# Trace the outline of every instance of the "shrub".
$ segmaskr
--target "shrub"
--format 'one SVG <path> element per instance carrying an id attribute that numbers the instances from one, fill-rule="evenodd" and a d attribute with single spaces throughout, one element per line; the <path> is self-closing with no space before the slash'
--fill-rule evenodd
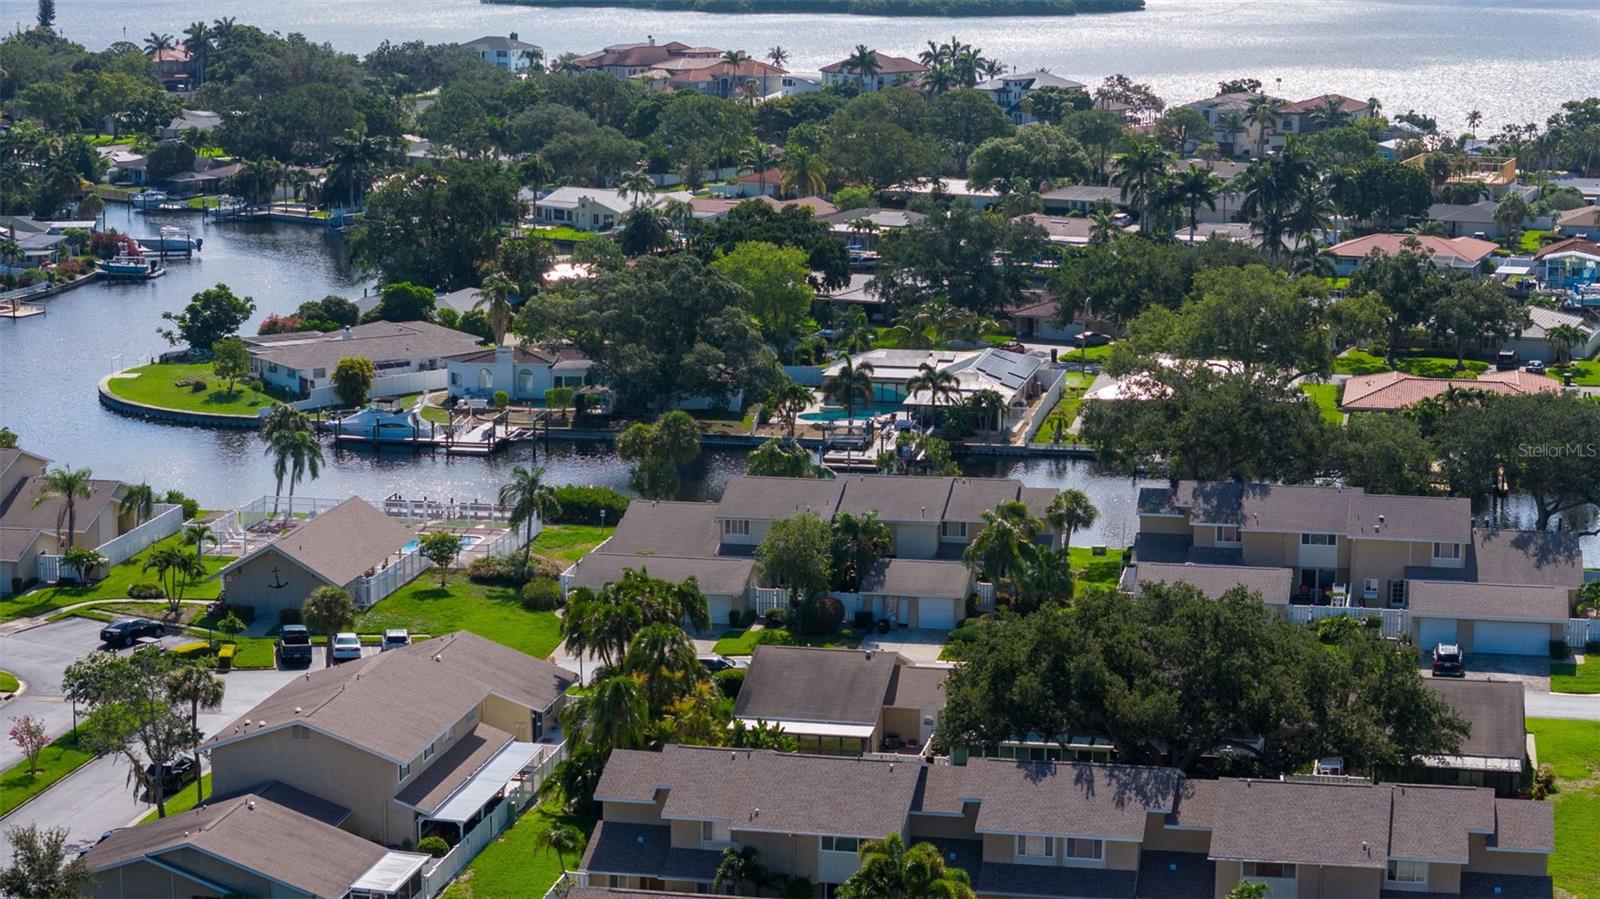
<path id="1" fill-rule="evenodd" d="M 510 397 L 508 391 L 496 391 L 493 395 L 493 403 L 496 408 L 504 408 L 509 405 Z"/>
<path id="2" fill-rule="evenodd" d="M 440 836 L 428 836 L 420 840 L 417 845 L 417 850 L 436 858 L 444 857 L 450 850 L 450 845 Z"/>
<path id="3" fill-rule="evenodd" d="M 1600 641 L 1590 640 L 1585 643 L 1585 651 L 1586 655 L 1600 655 Z"/>
<path id="4" fill-rule="evenodd" d="M 976 592 L 969 594 L 965 601 L 964 608 L 964 620 L 972 618 L 979 614 L 979 608 L 980 598 Z"/>
<path id="5" fill-rule="evenodd" d="M 605 524 L 614 526 L 627 510 L 629 498 L 617 490 L 606 487 L 574 485 L 566 485 L 555 488 L 555 498 L 560 506 L 560 511 L 550 519 L 552 523 L 567 524 L 598 525 L 602 524 L 602 511 Z"/>
<path id="6" fill-rule="evenodd" d="M 739 626 L 746 628 L 753 626 L 758 616 L 755 610 L 747 608 L 740 613 L 739 618 Z"/>
<path id="7" fill-rule="evenodd" d="M 165 593 L 162 587 L 156 583 L 142 582 L 131 585 L 127 591 L 128 597 L 135 599 L 160 599 L 165 598 Z"/>
<path id="8" fill-rule="evenodd" d="M 730 609 L 728 615 L 728 623 L 731 628 L 739 628 L 743 613 L 739 609 Z"/>
<path id="9" fill-rule="evenodd" d="M 225 643 L 219 649 L 217 656 L 217 664 L 219 668 L 230 668 L 237 649 L 237 645 L 233 643 Z"/>
<path id="10" fill-rule="evenodd" d="M 507 554 L 491 554 L 478 557 L 469 563 L 467 571 L 469 580 L 479 584 L 519 587 L 528 581 L 528 574 L 519 556 Z"/>
<path id="11" fill-rule="evenodd" d="M 562 597 L 559 582 L 548 578 L 537 578 L 527 582 L 522 589 L 522 606 L 529 611 L 553 611 L 562 606 Z"/>
<path id="12" fill-rule="evenodd" d="M 732 699 L 736 699 L 743 685 L 746 675 L 746 669 L 730 668 L 716 672 L 713 676 L 713 681 L 725 697 Z"/>
<path id="13" fill-rule="evenodd" d="M 202 654 L 209 653 L 211 649 L 210 645 L 205 641 L 192 641 L 180 645 L 171 651 L 176 655 L 183 658 L 187 658 Z"/>
<path id="14" fill-rule="evenodd" d="M 792 646 L 796 644 L 794 636 L 787 630 L 780 628 L 768 628 L 758 631 L 755 642 L 759 645 Z"/>
<path id="15" fill-rule="evenodd" d="M 787 610 L 780 607 L 776 607 L 766 612 L 766 623 L 768 627 L 775 628 L 782 628 L 787 624 L 788 618 L 788 614 Z"/>
<path id="16" fill-rule="evenodd" d="M 1564 640 L 1553 640 L 1549 641 L 1549 657 L 1556 660 L 1561 660 L 1565 659 L 1570 655 L 1571 651 L 1569 644 Z"/>
<path id="17" fill-rule="evenodd" d="M 284 608 L 279 610 L 278 617 L 280 625 L 294 624 L 298 624 L 302 623 L 302 617 L 300 608 Z"/>
<path id="18" fill-rule="evenodd" d="M 802 633 L 809 635 L 825 635 L 834 633 L 840 628 L 844 617 L 844 608 L 842 602 L 836 597 L 825 595 L 803 604 L 800 619 Z"/>
<path id="19" fill-rule="evenodd" d="M 165 503 L 178 505 L 182 507 L 184 520 L 191 520 L 197 517 L 199 513 L 199 505 L 198 501 L 189 497 L 185 494 L 178 490 L 167 490 L 160 501 Z"/>
<path id="20" fill-rule="evenodd" d="M 853 627 L 858 630 L 865 631 L 870 630 L 873 625 L 873 617 L 872 612 L 868 609 L 862 609 L 857 611 L 853 617 Z"/>
<path id="21" fill-rule="evenodd" d="M 1548 763 L 1544 763 L 1537 768 L 1534 774 L 1531 795 L 1535 800 L 1543 800 L 1554 790 L 1555 774 L 1553 767 Z"/>
<path id="22" fill-rule="evenodd" d="M 191 380 L 188 385 L 192 393 L 199 393 L 204 392 L 207 388 L 207 381 L 197 378 Z"/>

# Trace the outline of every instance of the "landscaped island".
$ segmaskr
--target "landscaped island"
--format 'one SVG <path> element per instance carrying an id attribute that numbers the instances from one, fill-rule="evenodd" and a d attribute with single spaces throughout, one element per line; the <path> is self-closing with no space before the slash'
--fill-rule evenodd
<path id="1" fill-rule="evenodd" d="M 657 10 L 717 13 L 834 13 L 888 16 L 1033 16 L 1136 11 L 1144 8 L 1144 0 L 483 0 L 483 2 L 546 7 L 631 7 Z"/>

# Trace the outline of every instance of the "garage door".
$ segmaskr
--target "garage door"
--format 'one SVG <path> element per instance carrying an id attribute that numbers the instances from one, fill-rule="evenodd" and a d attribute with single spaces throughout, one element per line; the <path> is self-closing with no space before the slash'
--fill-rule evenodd
<path id="1" fill-rule="evenodd" d="M 719 632 L 729 625 L 729 614 L 733 606 L 732 596 L 707 596 L 707 603 L 712 632 Z"/>
<path id="2" fill-rule="evenodd" d="M 1441 643 L 1455 643 L 1457 639 L 1457 622 L 1453 619 L 1425 618 L 1419 620 L 1419 631 L 1418 642 L 1422 650 L 1429 651 Z"/>
<path id="3" fill-rule="evenodd" d="M 954 612 L 954 600 L 941 598 L 920 598 L 918 602 L 918 627 L 926 629 L 949 630 L 955 627 Z"/>
<path id="4" fill-rule="evenodd" d="M 1544 655 L 1548 652 L 1551 629 L 1547 624 L 1521 622 L 1494 622 L 1480 621 L 1475 624 L 1472 651 L 1478 653 L 1487 653 L 1521 655 Z"/>

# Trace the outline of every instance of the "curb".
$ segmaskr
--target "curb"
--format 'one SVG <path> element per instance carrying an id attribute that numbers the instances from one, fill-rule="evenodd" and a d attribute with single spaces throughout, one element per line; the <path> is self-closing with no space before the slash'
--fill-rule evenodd
<path id="1" fill-rule="evenodd" d="M 18 677 L 18 689 L 4 699 L 3 702 L 9 702 L 25 694 L 28 690 L 28 682 Z"/>

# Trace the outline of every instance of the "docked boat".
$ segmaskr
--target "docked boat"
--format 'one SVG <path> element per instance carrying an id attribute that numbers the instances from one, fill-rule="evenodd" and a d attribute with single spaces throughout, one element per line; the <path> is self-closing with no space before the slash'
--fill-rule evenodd
<path id="1" fill-rule="evenodd" d="M 100 263 L 100 268 L 105 271 L 108 278 L 119 280 L 149 280 L 165 274 L 165 270 L 156 258 L 149 258 L 139 255 L 120 255 L 114 258 Z"/>
<path id="2" fill-rule="evenodd" d="M 389 403 L 373 402 L 359 411 L 340 420 L 337 426 L 337 432 L 360 440 L 381 443 L 389 442 L 404 443 L 430 439 L 434 433 L 432 424 L 422 419 L 415 409 Z"/>
<path id="3" fill-rule="evenodd" d="M 161 191 L 148 189 L 132 195 L 130 201 L 135 209 L 142 210 L 155 209 L 168 200 L 168 195 Z"/>
<path id="4" fill-rule="evenodd" d="M 191 237 L 187 229 L 174 226 L 166 226 L 161 228 L 157 237 L 138 237 L 138 243 L 144 248 L 164 253 L 175 252 L 179 253 L 194 252 L 201 249 L 201 239 Z"/>

